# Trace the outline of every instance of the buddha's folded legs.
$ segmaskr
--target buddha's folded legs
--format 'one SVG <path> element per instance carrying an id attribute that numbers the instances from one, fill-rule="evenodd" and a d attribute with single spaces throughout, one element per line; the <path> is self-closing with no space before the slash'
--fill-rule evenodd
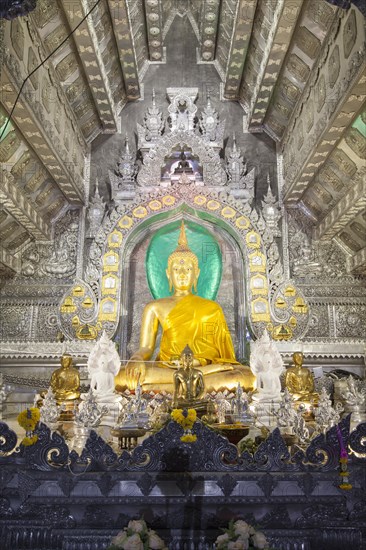
<path id="1" fill-rule="evenodd" d="M 239 383 L 247 391 L 254 390 L 255 378 L 249 367 L 241 365 L 220 365 L 221 368 L 231 369 L 222 371 L 205 374 L 205 367 L 200 368 L 204 375 L 205 391 L 217 391 L 224 388 L 231 390 L 236 388 Z M 164 390 L 173 393 L 173 376 L 175 369 L 167 367 L 157 366 L 159 364 L 146 364 L 146 374 L 142 386 L 143 390 L 163 391 Z M 121 369 L 115 379 L 116 391 L 123 391 L 128 387 L 125 369 Z M 214 365 L 210 365 L 210 371 Z"/>

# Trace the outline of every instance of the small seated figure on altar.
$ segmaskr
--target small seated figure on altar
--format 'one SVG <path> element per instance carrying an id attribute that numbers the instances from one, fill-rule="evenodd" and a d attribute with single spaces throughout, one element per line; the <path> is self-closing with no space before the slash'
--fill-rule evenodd
<path id="1" fill-rule="evenodd" d="M 120 400 L 120 396 L 115 391 L 114 379 L 120 368 L 120 358 L 113 342 L 108 337 L 105 330 L 100 339 L 95 345 L 89 356 L 87 364 L 90 377 L 90 386 L 94 393 L 98 402 L 106 403 L 115 402 Z"/>
<path id="2" fill-rule="evenodd" d="M 173 377 L 174 390 L 173 401 L 173 406 L 186 406 L 193 405 L 201 399 L 204 393 L 205 386 L 202 371 L 193 367 L 194 356 L 192 351 L 187 344 L 182 353 L 180 359 L 180 368 L 174 372 Z"/>
<path id="3" fill-rule="evenodd" d="M 184 151 L 180 154 L 180 160 L 178 164 L 178 166 L 174 171 L 174 173 L 182 173 L 184 172 L 189 173 L 193 173 L 193 169 L 190 164 Z"/>
<path id="4" fill-rule="evenodd" d="M 58 404 L 65 402 L 70 402 L 80 398 L 80 378 L 78 370 L 72 366 L 73 360 L 69 354 L 63 354 L 61 358 L 61 367 L 54 371 L 51 377 L 50 385 L 57 403 Z"/>
<path id="5" fill-rule="evenodd" d="M 284 382 L 285 386 L 292 395 L 296 401 L 306 402 L 314 404 L 318 403 L 319 394 L 315 392 L 314 378 L 312 373 L 310 370 L 303 366 L 303 352 L 296 352 L 292 354 L 293 365 L 287 369 Z"/>
<path id="6" fill-rule="evenodd" d="M 116 390 L 122 390 L 127 387 L 131 390 L 135 389 L 139 381 L 143 389 L 172 391 L 173 374 L 175 369 L 174 358 L 179 357 L 183 348 L 188 344 L 194 356 L 193 367 L 197 367 L 202 371 L 207 391 L 218 390 L 222 388 L 234 389 L 239 382 L 247 391 L 254 389 L 255 377 L 247 366 L 240 365 L 236 360 L 232 341 L 222 309 L 216 302 L 194 295 L 191 290 L 196 288 L 199 275 L 198 258 L 189 248 L 186 237 L 184 223 L 182 222 L 177 249 L 169 256 L 166 273 L 173 295 L 155 300 L 146 305 L 143 313 L 140 337 L 140 349 L 132 355 L 125 369 L 121 369 L 116 379 Z M 154 353 L 159 326 L 163 327 L 159 352 L 155 361 L 150 361 Z"/>
<path id="7" fill-rule="evenodd" d="M 278 402 L 281 398 L 281 385 L 280 376 L 284 369 L 282 358 L 274 342 L 270 340 L 266 330 L 261 337 L 251 345 L 250 365 L 253 372 L 257 378 L 257 393 L 253 396 L 253 400 L 267 402 L 274 401 Z"/>

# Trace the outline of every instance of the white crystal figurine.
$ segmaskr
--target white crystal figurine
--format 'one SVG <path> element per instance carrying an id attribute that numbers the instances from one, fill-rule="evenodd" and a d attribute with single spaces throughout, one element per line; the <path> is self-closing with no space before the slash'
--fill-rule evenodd
<path id="1" fill-rule="evenodd" d="M 284 368 L 282 358 L 274 342 L 270 339 L 266 330 L 261 337 L 256 341 L 251 343 L 250 367 L 257 379 L 257 393 L 253 396 L 253 400 L 269 402 L 279 402 L 281 398 L 281 387 L 280 376 Z"/>
<path id="2" fill-rule="evenodd" d="M 91 352 L 87 363 L 89 374 L 91 380 L 90 385 L 91 389 L 95 392 L 95 398 L 97 402 L 103 403 L 107 402 L 109 403 L 119 401 L 120 397 L 115 391 L 115 382 L 114 380 L 120 369 L 120 359 L 118 353 L 112 340 L 109 339 L 105 331 L 104 331 L 100 339 L 95 345 Z"/>

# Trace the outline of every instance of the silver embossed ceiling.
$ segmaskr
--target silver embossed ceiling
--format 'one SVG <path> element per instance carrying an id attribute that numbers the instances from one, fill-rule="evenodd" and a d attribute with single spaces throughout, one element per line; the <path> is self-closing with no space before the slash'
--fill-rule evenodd
<path id="1" fill-rule="evenodd" d="M 343 11 L 323 0 L 100 0 L 93 10 L 97 0 L 38 0 L 37 9 L 26 18 L 19 18 L 3 24 L 6 47 L 2 77 L 1 126 L 11 109 L 22 81 L 43 60 L 60 45 L 76 26 L 80 25 L 49 60 L 29 78 L 13 115 L 13 121 L 0 145 L 0 156 L 5 165 L 0 192 L 3 208 L 0 214 L 1 257 L 4 265 L 16 271 L 16 251 L 31 239 L 49 239 L 54 221 L 68 208 L 85 204 L 85 185 L 89 145 L 99 134 L 117 132 L 121 111 L 128 102 L 143 98 L 143 81 L 147 68 L 166 59 L 166 37 L 173 20 L 189 20 L 199 42 L 197 62 L 213 64 L 220 78 L 222 99 L 239 102 L 243 108 L 248 132 L 266 132 L 278 145 L 278 153 L 282 156 L 285 182 L 283 193 L 286 207 L 298 209 L 313 225 L 316 240 L 334 239 L 348 255 L 353 273 L 364 274 L 366 269 L 365 108 L 366 87 L 364 18 L 356 7 Z M 20 183 L 14 193 L 13 181 Z M 82 20 L 91 9 L 90 17 Z"/>

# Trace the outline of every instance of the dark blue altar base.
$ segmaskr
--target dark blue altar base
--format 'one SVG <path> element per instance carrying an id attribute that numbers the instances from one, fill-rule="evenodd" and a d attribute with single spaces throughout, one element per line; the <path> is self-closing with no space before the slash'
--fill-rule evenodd
<path id="1" fill-rule="evenodd" d="M 316 438 L 305 452 L 299 451 L 291 457 L 278 429 L 272 433 L 253 456 L 245 452 L 239 456 L 236 447 L 198 421 L 194 427 L 198 442 L 191 444 L 181 443 L 182 428 L 171 422 L 161 431 L 147 439 L 131 453 L 124 452 L 119 456 L 93 431 L 81 456 L 69 451 L 64 439 L 41 424 L 38 429 L 39 441 L 33 446 L 16 448 L 16 436 L 5 423 L 0 423 L 0 545 L 2 550 L 103 550 L 112 536 L 125 526 L 130 519 L 144 517 L 150 527 L 156 529 L 173 550 L 210 549 L 221 527 L 226 527 L 230 519 L 239 517 L 264 530 L 274 548 L 284 550 L 362 550 L 366 548 L 366 424 L 361 424 L 349 437 L 349 417 L 340 424 L 344 443 L 348 442 L 351 453 L 349 467 L 352 491 L 339 490 L 339 443 L 335 428 Z"/>

